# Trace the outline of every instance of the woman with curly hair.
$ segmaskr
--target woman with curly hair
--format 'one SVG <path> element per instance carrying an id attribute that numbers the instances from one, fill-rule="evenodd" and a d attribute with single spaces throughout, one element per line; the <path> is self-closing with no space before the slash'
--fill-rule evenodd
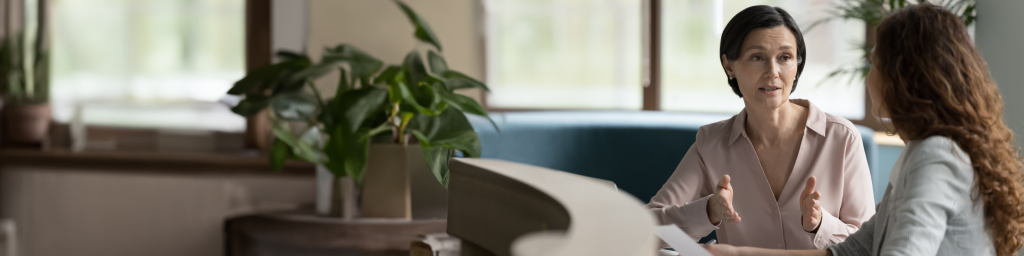
<path id="1" fill-rule="evenodd" d="M 874 116 L 890 119 L 894 130 L 907 144 L 890 176 L 890 182 L 874 216 L 844 242 L 822 250 L 786 251 L 724 245 L 710 245 L 707 249 L 716 255 L 1015 255 L 1024 240 L 1024 196 L 1019 149 L 1013 146 L 1014 136 L 1004 123 L 1002 99 L 964 25 L 954 14 L 940 7 L 926 3 L 907 7 L 886 17 L 877 27 L 877 41 L 871 57 L 873 67 L 866 78 Z"/>

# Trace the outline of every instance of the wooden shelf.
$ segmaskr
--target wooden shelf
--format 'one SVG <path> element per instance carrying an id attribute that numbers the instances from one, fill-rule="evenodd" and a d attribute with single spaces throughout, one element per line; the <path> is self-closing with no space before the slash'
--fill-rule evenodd
<path id="1" fill-rule="evenodd" d="M 250 173 L 292 175 L 311 175 L 315 173 L 315 166 L 309 163 L 297 161 L 288 161 L 280 172 L 272 170 L 266 156 L 255 152 L 241 152 L 236 154 L 222 153 L 181 153 L 159 152 L 125 152 L 121 151 L 99 152 L 74 152 L 64 149 L 38 150 L 14 149 L 0 149 L 0 165 L 7 166 L 31 166 L 128 171 L 151 171 L 193 173 Z"/>

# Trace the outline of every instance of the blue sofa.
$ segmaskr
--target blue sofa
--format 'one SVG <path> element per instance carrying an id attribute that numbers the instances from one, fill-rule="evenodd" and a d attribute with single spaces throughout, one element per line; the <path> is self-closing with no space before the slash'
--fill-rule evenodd
<path id="1" fill-rule="evenodd" d="M 496 122 L 500 133 L 486 119 L 470 115 L 470 120 L 482 142 L 482 157 L 525 163 L 611 181 L 621 189 L 645 203 L 653 197 L 672 173 L 695 139 L 698 127 L 728 118 L 730 115 L 634 111 L 545 111 L 541 112 L 506 112 L 492 113 L 492 119 Z M 877 149 L 873 138 L 874 130 L 859 126 L 870 168 L 874 177 Z"/>
<path id="2" fill-rule="evenodd" d="M 673 172 L 686 152 L 695 141 L 697 131 L 700 126 L 729 118 L 730 115 L 635 111 L 546 111 L 542 112 L 518 112 L 490 113 L 500 131 L 484 118 L 470 115 L 469 119 L 482 142 L 482 157 L 530 164 L 615 182 L 619 189 L 632 195 L 646 204 L 657 192 Z M 878 147 L 873 138 L 874 131 L 868 127 L 856 126 L 861 133 L 875 191 L 879 191 L 878 186 L 884 189 L 888 176 L 888 168 L 884 173 L 885 182 L 876 181 L 883 176 L 876 166 Z M 699 241 L 705 242 L 716 237 L 713 232 Z"/>

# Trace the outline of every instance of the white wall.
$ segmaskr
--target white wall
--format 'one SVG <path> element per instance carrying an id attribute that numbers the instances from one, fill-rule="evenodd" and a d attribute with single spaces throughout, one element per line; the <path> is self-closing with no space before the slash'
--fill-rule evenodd
<path id="1" fill-rule="evenodd" d="M 308 31 L 308 0 L 272 0 L 272 49 L 273 53 L 282 50 L 287 50 L 297 52 L 302 52 L 306 47 Z"/>
<path id="2" fill-rule="evenodd" d="M 997 83 L 1003 96 L 1005 121 L 1014 132 L 1018 146 L 1024 145 L 1024 101 L 1024 89 L 1020 82 L 1024 80 L 1024 51 L 1024 27 L 1020 26 L 1024 20 L 1020 14 L 1020 10 L 1024 10 L 1024 1 L 1014 0 L 985 0 L 977 2 L 977 14 L 978 18 L 975 25 L 975 35 L 976 45 L 987 62 L 992 76 Z M 1024 251 L 1019 251 L 1017 255 L 1024 255 Z"/>
<path id="3" fill-rule="evenodd" d="M 1019 11 L 1024 10 L 1024 1 L 1014 0 L 985 0 L 977 2 L 977 19 L 975 32 L 976 44 L 989 66 L 990 71 L 994 79 L 998 84 L 1003 97 L 1005 108 L 1004 117 L 1006 122 L 1015 133 L 1018 146 L 1024 145 L 1024 103 L 1024 87 L 1021 83 L 1024 79 L 1024 35 L 1024 26 L 1019 25 L 1024 21 Z"/>
<path id="4" fill-rule="evenodd" d="M 176 256 L 181 255 L 212 256 L 223 255 L 223 222 L 231 217 L 266 210 L 290 209 L 313 201 L 313 179 L 309 176 L 225 174 L 163 173 L 140 170 L 111 171 L 13 166 L 3 166 L 0 170 L 0 217 L 15 220 L 18 229 L 19 255 L 44 256 L 77 255 L 83 256 L 130 255 Z"/>
<path id="5" fill-rule="evenodd" d="M 308 0 L 309 16 L 309 28 L 308 53 L 316 59 L 321 55 L 323 48 L 341 43 L 349 43 L 390 64 L 399 64 L 410 50 L 417 48 L 419 43 L 413 38 L 414 28 L 397 6 L 392 1 L 374 0 Z M 405 2 L 426 20 L 440 40 L 444 55 L 450 67 L 480 80 L 484 81 L 484 59 L 483 38 L 479 0 L 406 0 Z M 317 82 L 318 86 L 325 95 L 333 95 L 337 78 L 335 74 Z M 482 91 L 474 90 L 463 93 L 480 100 Z M 418 46 L 422 53 L 426 46 Z"/>

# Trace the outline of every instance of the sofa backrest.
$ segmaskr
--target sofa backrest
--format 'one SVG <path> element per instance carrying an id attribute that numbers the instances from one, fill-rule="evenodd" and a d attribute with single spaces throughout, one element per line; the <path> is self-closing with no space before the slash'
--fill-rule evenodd
<path id="1" fill-rule="evenodd" d="M 499 130 L 495 129 L 487 119 L 470 115 L 470 120 L 482 141 L 482 158 L 492 158 L 530 164 L 611 181 L 621 190 L 633 195 L 642 202 L 648 202 L 674 171 L 685 153 L 695 141 L 697 131 L 700 126 L 729 118 L 729 115 L 635 111 L 546 111 L 542 112 L 500 112 L 490 114 Z M 873 131 L 865 127 L 858 127 L 861 131 L 869 163 L 874 163 L 874 152 L 878 150 L 872 138 Z"/>

